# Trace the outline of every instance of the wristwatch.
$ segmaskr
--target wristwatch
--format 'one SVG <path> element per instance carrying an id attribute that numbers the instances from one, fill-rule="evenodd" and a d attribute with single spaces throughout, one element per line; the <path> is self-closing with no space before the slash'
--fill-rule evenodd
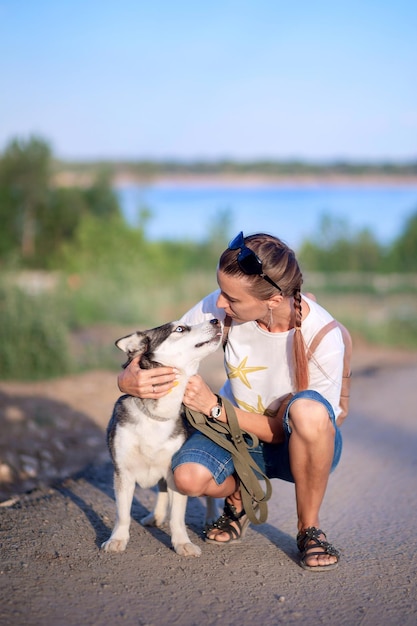
<path id="1" fill-rule="evenodd" d="M 217 403 L 210 411 L 210 417 L 214 419 L 218 419 L 221 415 L 223 405 L 221 397 L 217 394 L 215 394 L 217 399 Z"/>

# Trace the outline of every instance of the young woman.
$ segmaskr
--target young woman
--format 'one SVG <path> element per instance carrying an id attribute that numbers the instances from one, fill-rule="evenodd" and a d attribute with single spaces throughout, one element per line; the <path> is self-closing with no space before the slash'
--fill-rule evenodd
<path id="1" fill-rule="evenodd" d="M 307 347 L 317 332 L 332 320 L 332 316 L 312 299 L 301 294 L 302 275 L 294 252 L 278 238 L 263 233 L 244 237 L 241 232 L 229 245 L 220 258 L 217 274 L 219 289 L 205 298 L 184 316 L 182 321 L 187 324 L 195 324 L 214 317 L 223 320 L 228 316 L 231 320 L 225 352 L 226 381 L 219 394 L 233 402 L 241 428 L 256 435 L 261 443 L 253 453 L 256 462 L 269 478 L 280 478 L 294 483 L 298 521 L 297 545 L 301 553 L 301 566 L 312 571 L 330 570 L 337 566 L 340 554 L 328 541 L 320 528 L 319 513 L 331 471 L 336 467 L 341 455 L 342 439 L 337 420 L 342 379 L 344 344 L 339 328 L 335 328 L 326 334 L 309 360 L 307 354 Z M 200 433 L 194 433 L 173 458 L 174 477 L 178 490 L 193 497 L 205 495 L 225 499 L 223 515 L 206 532 L 206 540 L 221 546 L 243 538 L 249 523 L 242 505 L 238 482 L 230 454 Z M 175 372 L 171 367 L 142 371 L 135 360 L 119 377 L 119 387 L 123 392 L 142 397 L 157 398 L 167 393 L 175 383 Z M 197 374 L 189 382 L 184 397 L 184 405 L 220 421 L 227 421 L 221 401 Z M 277 417 L 281 402 L 290 393 L 294 393 L 282 417 Z"/>

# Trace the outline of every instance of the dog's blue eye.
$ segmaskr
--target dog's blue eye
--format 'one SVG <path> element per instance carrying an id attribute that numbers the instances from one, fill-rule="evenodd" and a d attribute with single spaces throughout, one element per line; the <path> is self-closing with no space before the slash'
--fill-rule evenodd
<path id="1" fill-rule="evenodd" d="M 185 331 L 186 329 L 186 327 L 184 326 L 177 326 L 175 330 L 175 332 L 181 333 Z"/>

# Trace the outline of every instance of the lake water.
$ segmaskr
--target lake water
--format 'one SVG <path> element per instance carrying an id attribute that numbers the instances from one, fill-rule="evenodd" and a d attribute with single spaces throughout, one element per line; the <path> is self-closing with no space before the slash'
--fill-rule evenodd
<path id="1" fill-rule="evenodd" d="M 230 238 L 242 229 L 245 234 L 262 231 L 277 235 L 297 250 L 305 238 L 312 239 L 318 231 L 321 217 L 325 214 L 333 218 L 345 220 L 347 232 L 352 234 L 367 227 L 382 244 L 389 243 L 401 233 L 409 216 L 417 212 L 417 184 L 412 186 L 293 186 L 272 185 L 264 186 L 230 185 L 202 185 L 158 184 L 153 186 L 123 185 L 116 188 L 123 212 L 127 221 L 133 225 L 137 224 L 139 210 L 145 207 L 151 211 L 152 216 L 145 229 L 147 238 L 151 240 L 170 239 L 174 240 L 183 239 L 204 240 L 211 229 L 211 225 L 219 223 L 219 217 L 223 212 L 228 211 L 231 232 L 225 233 Z"/>

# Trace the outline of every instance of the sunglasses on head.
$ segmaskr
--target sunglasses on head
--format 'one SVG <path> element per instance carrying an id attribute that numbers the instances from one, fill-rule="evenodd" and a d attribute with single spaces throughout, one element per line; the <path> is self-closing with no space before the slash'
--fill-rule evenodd
<path id="1" fill-rule="evenodd" d="M 245 245 L 243 233 L 242 231 L 228 244 L 228 249 L 233 250 L 240 250 L 237 256 L 237 262 L 241 271 L 248 275 L 257 275 L 261 277 L 277 289 L 282 293 L 282 291 L 278 284 L 273 281 L 270 277 L 263 272 L 262 262 L 256 254 L 249 248 Z"/>

